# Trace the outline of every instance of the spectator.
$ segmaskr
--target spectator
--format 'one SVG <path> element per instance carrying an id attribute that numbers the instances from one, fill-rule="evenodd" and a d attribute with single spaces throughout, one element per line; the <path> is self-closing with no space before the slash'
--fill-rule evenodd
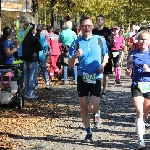
<path id="1" fill-rule="evenodd" d="M 42 46 L 43 50 L 42 48 L 42 51 L 39 51 L 39 57 L 38 64 L 42 71 L 44 79 L 46 85 L 45 87 L 46 89 L 50 89 L 50 90 L 52 89 L 50 85 L 49 75 L 46 64 L 46 53 L 49 53 L 48 45 L 46 39 L 42 33 L 41 32 L 41 28 L 39 25 L 37 29 L 36 31 L 37 31 L 35 35 L 35 37 L 37 37 Z M 36 80 L 36 86 L 38 86 L 38 80 Z"/>
<path id="2" fill-rule="evenodd" d="M 52 81 L 54 77 L 55 72 L 57 75 L 60 75 L 61 71 L 60 71 L 58 66 L 57 65 L 58 59 L 61 53 L 61 45 L 58 41 L 59 35 L 55 34 L 49 30 L 49 34 L 46 36 L 48 44 L 50 48 L 50 77 Z"/>
<path id="3" fill-rule="evenodd" d="M 35 32 L 35 25 L 31 23 L 26 26 L 26 29 L 29 25 L 33 27 L 29 30 L 29 31 L 22 43 L 22 58 L 24 61 L 24 83 L 25 87 L 24 94 L 26 98 L 38 98 L 38 96 L 36 96 L 34 92 L 35 84 L 37 79 L 38 65 L 39 55 L 39 51 L 41 51 L 43 49 L 40 43 L 36 37 L 34 36 Z"/>
<path id="4" fill-rule="evenodd" d="M 11 36 L 11 29 L 8 27 L 4 27 L 3 30 L 3 34 L 0 39 L 0 43 L 3 44 L 4 48 L 3 50 L 4 54 L 5 60 L 4 64 L 7 64 L 12 65 L 14 61 L 14 56 L 13 54 L 17 51 L 19 47 L 19 43 L 16 43 L 13 47 L 10 40 L 9 39 Z"/>
<path id="5" fill-rule="evenodd" d="M 71 21 L 67 21 L 65 25 L 65 29 L 60 33 L 59 38 L 59 42 L 62 43 L 62 51 L 63 67 L 63 84 L 67 84 L 68 73 L 68 53 L 70 47 L 72 42 L 76 39 L 77 39 L 77 36 L 75 32 L 71 30 L 72 28 L 72 23 Z M 70 70 L 71 69 L 73 79 L 75 84 L 77 83 L 77 66 L 73 66 L 75 67 L 69 68 Z"/>

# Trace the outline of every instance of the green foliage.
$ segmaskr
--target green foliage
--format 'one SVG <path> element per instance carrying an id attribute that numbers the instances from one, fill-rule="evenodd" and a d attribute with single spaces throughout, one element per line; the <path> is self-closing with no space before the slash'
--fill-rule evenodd
<path id="1" fill-rule="evenodd" d="M 44 22 L 45 16 L 45 11 L 46 13 L 46 21 L 49 22 L 51 14 L 51 10 L 53 10 L 57 12 L 57 16 L 58 20 L 59 20 L 63 18 L 69 14 L 74 22 L 75 20 L 75 16 L 78 11 L 79 15 L 79 19 L 82 15 L 89 16 L 95 21 L 96 16 L 100 14 L 104 14 L 106 18 L 106 25 L 109 26 L 116 25 L 120 25 L 122 24 L 126 26 L 127 25 L 133 21 L 137 22 L 137 24 L 141 24 L 144 20 L 149 20 L 150 22 L 150 8 L 148 4 L 147 0 L 141 0 L 143 1 L 137 0 L 88 0 L 56 0 L 56 2 L 52 8 L 51 3 L 51 1 L 43 0 L 39 0 L 39 20 L 43 20 L 41 21 Z"/>

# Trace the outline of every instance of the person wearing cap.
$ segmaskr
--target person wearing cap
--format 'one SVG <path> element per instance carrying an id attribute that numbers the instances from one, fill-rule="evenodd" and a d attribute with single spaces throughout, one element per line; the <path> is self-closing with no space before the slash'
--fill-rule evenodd
<path id="1" fill-rule="evenodd" d="M 125 41 L 123 36 L 121 35 L 119 35 L 120 28 L 117 26 L 116 25 L 113 29 L 114 35 L 114 45 L 112 49 L 111 47 L 111 52 L 112 58 L 114 65 L 114 70 L 116 78 L 115 82 L 117 83 L 115 84 L 120 84 L 121 72 L 121 62 L 123 55 L 123 50 L 125 45 Z"/>
<path id="2" fill-rule="evenodd" d="M 39 51 L 42 51 L 43 49 L 43 48 L 38 39 L 34 36 L 35 32 L 35 25 L 31 23 L 30 23 L 26 26 L 26 30 L 30 25 L 31 27 L 31 28 L 24 39 L 22 43 L 22 58 L 24 62 L 24 83 L 25 87 L 24 91 L 24 95 L 26 98 L 33 99 L 38 98 L 38 96 L 34 94 L 35 84 L 37 79 L 38 67 Z"/>

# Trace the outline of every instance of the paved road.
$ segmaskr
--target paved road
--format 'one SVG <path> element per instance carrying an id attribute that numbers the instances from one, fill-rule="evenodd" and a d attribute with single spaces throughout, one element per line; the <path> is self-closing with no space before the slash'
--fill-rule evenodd
<path id="1" fill-rule="evenodd" d="M 101 103 L 101 115 L 102 121 L 101 128 L 98 130 L 93 129 L 93 137 L 94 143 L 90 144 L 82 143 L 86 133 L 81 122 L 79 105 L 78 98 L 75 85 L 54 85 L 54 91 L 47 91 L 43 89 L 38 89 L 37 93 L 42 97 L 36 101 L 26 101 L 26 105 L 24 109 L 20 111 L 16 110 L 10 111 L 5 111 L 5 116 L 0 118 L 0 135 L 7 139 L 6 144 L 11 146 L 14 150 L 136 150 L 137 148 L 135 130 L 134 126 L 135 110 L 133 106 L 131 98 L 130 89 L 131 80 L 123 74 L 122 81 L 121 85 L 114 85 L 114 76 L 111 74 L 107 94 L 108 101 L 105 103 Z M 150 126 L 148 123 L 146 128 L 148 133 L 145 136 L 145 140 L 148 150 L 150 150 Z M 4 144 L 4 140 L 0 139 L 0 145 Z M 92 124 L 92 118 L 91 121 Z"/>

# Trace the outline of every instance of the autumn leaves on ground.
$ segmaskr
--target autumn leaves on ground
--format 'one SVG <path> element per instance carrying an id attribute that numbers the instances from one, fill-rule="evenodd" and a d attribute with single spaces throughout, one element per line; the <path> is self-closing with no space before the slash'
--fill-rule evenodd
<path id="1" fill-rule="evenodd" d="M 63 134 L 63 132 L 67 133 L 68 132 L 69 134 L 69 124 L 66 124 L 66 126 L 61 128 L 59 127 L 59 123 L 63 118 L 63 117 L 67 118 L 67 117 L 75 115 L 79 111 L 78 108 L 71 105 L 71 101 L 69 101 L 77 98 L 74 94 L 70 93 L 69 92 L 65 93 L 67 89 L 61 88 L 59 90 L 59 85 L 58 86 L 58 87 L 51 91 L 41 88 L 36 91 L 39 96 L 40 96 L 39 99 L 32 101 L 34 100 L 25 100 L 25 106 L 22 110 L 6 108 L 4 109 L 0 108 L 0 150 L 15 150 L 15 146 L 19 144 L 22 144 L 24 138 L 26 138 L 30 139 L 31 136 L 33 140 L 36 138 L 47 138 L 51 135 Z M 18 140 L 12 142 L 11 138 L 17 139 Z M 57 80 L 55 84 L 60 84 Z M 66 96 L 65 98 L 64 96 L 64 92 Z"/>

